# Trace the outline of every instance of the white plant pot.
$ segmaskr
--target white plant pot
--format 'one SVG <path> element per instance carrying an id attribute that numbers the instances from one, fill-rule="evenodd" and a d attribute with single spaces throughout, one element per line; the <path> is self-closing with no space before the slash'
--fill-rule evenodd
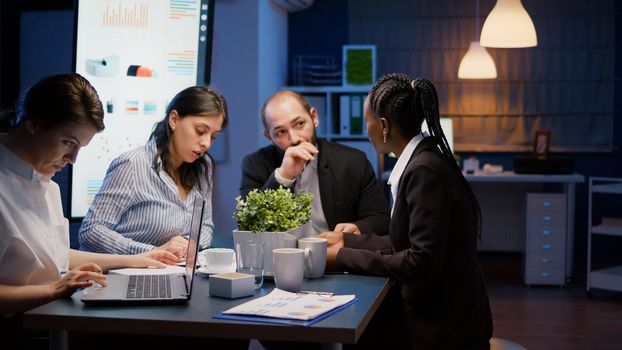
<path id="1" fill-rule="evenodd" d="M 312 227 L 310 222 L 286 232 L 260 232 L 256 233 L 248 231 L 233 230 L 234 247 L 238 244 L 246 244 L 249 242 L 260 242 L 264 243 L 264 253 L 263 264 L 264 276 L 273 276 L 274 271 L 273 264 L 273 257 L 272 250 L 279 248 L 296 248 L 298 239 L 312 235 Z"/>

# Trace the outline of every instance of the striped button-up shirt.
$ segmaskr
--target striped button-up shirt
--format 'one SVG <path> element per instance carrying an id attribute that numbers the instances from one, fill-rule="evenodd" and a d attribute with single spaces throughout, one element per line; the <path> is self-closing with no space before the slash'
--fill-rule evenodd
<path id="1" fill-rule="evenodd" d="M 165 243 L 175 236 L 185 236 L 189 235 L 193 203 L 198 190 L 203 194 L 206 200 L 201 239 L 201 248 L 209 246 L 212 238 L 213 228 L 211 197 L 212 190 L 208 185 L 208 175 L 203 176 L 190 192 L 185 201 L 182 200 L 173 179 L 164 171 L 160 159 L 155 166 L 153 161 L 157 151 L 153 140 L 143 146 L 123 154 L 114 160 L 109 167 L 101 188 L 95 197 L 81 226 L 79 234 L 80 249 L 86 251 L 121 254 L 135 254 L 145 252 Z M 206 155 L 207 162 L 213 166 Z"/>

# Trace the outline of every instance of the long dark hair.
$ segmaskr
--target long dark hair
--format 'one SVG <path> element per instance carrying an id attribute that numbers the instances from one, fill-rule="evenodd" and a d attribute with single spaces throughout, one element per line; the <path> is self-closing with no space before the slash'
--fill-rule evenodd
<path id="1" fill-rule="evenodd" d="M 443 159 L 447 161 L 471 199 L 476 223 L 477 234 L 481 239 L 481 231 L 482 221 L 480 205 L 471 187 L 463 175 L 453 155 L 441 126 L 437 91 L 431 81 L 423 78 L 411 79 L 407 74 L 389 74 L 380 78 L 373 87 L 369 95 L 370 106 L 376 115 L 387 118 L 397 125 L 402 135 L 410 139 L 421 132 L 421 125 L 425 119 L 429 132 L 438 146 L 437 150 Z"/>
<path id="2" fill-rule="evenodd" d="M 154 167 L 156 167 L 159 159 L 161 159 L 163 168 L 168 174 L 172 176 L 174 170 L 170 168 L 170 164 L 168 151 L 171 140 L 172 130 L 169 124 L 169 118 L 172 111 L 175 110 L 181 119 L 190 115 L 205 115 L 209 117 L 215 117 L 222 116 L 223 120 L 223 129 L 227 126 L 228 120 L 228 109 L 226 101 L 220 92 L 213 88 L 205 86 L 194 86 L 185 89 L 178 93 L 168 105 L 165 116 L 161 121 L 157 123 L 150 137 L 155 140 L 157 148 L 157 153 L 153 160 Z M 209 187 L 201 190 L 206 190 L 210 187 L 214 172 L 213 161 L 210 155 L 206 153 L 210 160 L 208 163 L 203 156 L 191 163 L 182 163 L 178 175 L 182 186 L 188 190 L 192 189 L 193 185 L 197 183 L 202 184 L 199 180 L 202 174 L 207 174 L 207 178 L 206 185 Z"/>
<path id="3" fill-rule="evenodd" d="M 28 88 L 22 95 L 15 109 L 3 111 L 0 117 L 0 131 L 8 132 L 21 128 L 27 120 L 29 120 L 44 128 L 56 127 L 72 123 L 93 125 L 100 133 L 104 128 L 104 113 L 102 104 L 94 87 L 81 75 L 72 73 L 48 76 L 40 80 Z"/>

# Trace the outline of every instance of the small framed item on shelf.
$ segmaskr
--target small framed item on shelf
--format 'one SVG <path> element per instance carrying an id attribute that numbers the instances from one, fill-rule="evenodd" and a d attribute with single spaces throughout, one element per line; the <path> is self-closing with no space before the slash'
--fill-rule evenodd
<path id="1" fill-rule="evenodd" d="M 344 45 L 343 48 L 342 85 L 350 87 L 355 86 L 367 85 L 371 86 L 375 82 L 376 76 L 376 46 L 372 45 Z"/>
<path id="2" fill-rule="evenodd" d="M 534 155 L 538 158 L 546 158 L 548 154 L 551 134 L 550 130 L 537 130 L 535 134 L 534 149 Z"/>

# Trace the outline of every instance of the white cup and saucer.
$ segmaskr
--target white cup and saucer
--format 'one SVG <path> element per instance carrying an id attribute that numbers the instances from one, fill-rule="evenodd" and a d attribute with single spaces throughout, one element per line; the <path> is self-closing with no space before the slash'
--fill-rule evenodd
<path id="1" fill-rule="evenodd" d="M 235 253 L 233 249 L 225 248 L 210 248 L 201 252 L 199 258 L 199 263 L 201 266 L 197 269 L 197 273 L 203 275 L 208 276 L 214 274 L 227 273 L 236 271 L 236 266 Z"/>

